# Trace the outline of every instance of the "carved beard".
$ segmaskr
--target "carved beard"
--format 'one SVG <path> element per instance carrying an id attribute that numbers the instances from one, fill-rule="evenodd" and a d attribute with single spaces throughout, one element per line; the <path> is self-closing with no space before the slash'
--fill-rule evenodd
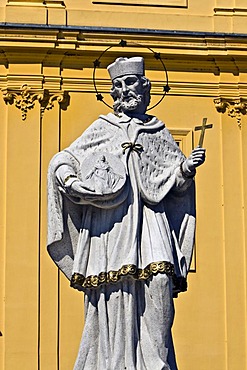
<path id="1" fill-rule="evenodd" d="M 121 95 L 121 97 L 118 97 L 115 101 L 113 105 L 114 111 L 120 113 L 118 112 L 123 112 L 134 111 L 143 101 L 143 95 L 141 94 L 136 94 L 133 92 L 128 92 L 130 93 L 126 96 Z"/>

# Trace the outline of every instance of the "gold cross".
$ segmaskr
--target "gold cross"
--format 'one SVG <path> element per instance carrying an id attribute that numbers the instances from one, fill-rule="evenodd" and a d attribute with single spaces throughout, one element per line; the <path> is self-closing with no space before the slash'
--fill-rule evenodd
<path id="1" fill-rule="evenodd" d="M 198 146 L 201 147 L 202 147 L 204 139 L 205 134 L 205 130 L 213 127 L 213 125 L 211 124 L 206 125 L 207 119 L 208 118 L 203 118 L 203 121 L 202 126 L 199 126 L 195 127 L 195 131 L 200 130 L 201 130 L 201 133 L 199 142 Z"/>

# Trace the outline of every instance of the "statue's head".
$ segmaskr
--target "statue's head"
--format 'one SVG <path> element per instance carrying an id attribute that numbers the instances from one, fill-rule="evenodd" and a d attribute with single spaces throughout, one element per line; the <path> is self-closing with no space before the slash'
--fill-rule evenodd
<path id="1" fill-rule="evenodd" d="M 125 58 L 121 57 L 116 59 L 116 61 L 108 66 L 108 71 L 112 80 L 111 96 L 112 96 L 114 101 L 113 106 L 115 112 L 118 113 L 122 112 L 126 113 L 143 114 L 145 113 L 150 101 L 150 94 L 151 84 L 149 80 L 144 76 L 145 72 L 144 67 L 144 59 L 140 57 Z"/>

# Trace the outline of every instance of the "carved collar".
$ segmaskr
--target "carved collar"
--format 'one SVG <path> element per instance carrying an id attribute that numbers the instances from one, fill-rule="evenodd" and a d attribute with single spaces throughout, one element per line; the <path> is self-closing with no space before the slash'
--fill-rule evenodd
<path id="1" fill-rule="evenodd" d="M 158 122 L 158 120 L 155 116 L 147 115 L 143 115 L 143 119 L 135 117 L 131 117 L 123 113 L 122 113 L 118 115 L 111 113 L 110 113 L 106 115 L 101 115 L 100 117 L 106 120 L 111 123 L 118 123 L 118 124 L 131 122 L 132 121 L 139 125 L 143 125 L 148 126 Z"/>

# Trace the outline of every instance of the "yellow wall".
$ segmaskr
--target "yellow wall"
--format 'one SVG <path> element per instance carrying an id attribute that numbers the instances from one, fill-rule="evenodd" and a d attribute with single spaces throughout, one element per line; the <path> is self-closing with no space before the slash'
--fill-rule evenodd
<path id="1" fill-rule="evenodd" d="M 68 0 L 64 1 L 60 0 L 47 0 L 44 2 L 40 0 L 29 1 L 25 0 L 8 0 L 6 5 L 6 0 L 0 0 L 0 22 L 44 24 L 55 25 L 115 27 L 158 29 L 159 30 L 177 30 L 217 32 L 224 32 L 245 33 L 246 29 L 246 18 L 247 12 L 245 0 L 209 0 L 205 1 L 189 0 L 95 0 Z"/>
<path id="2" fill-rule="evenodd" d="M 247 8 L 244 0 L 176 1 L 181 7 L 157 7 L 97 4 L 88 0 L 46 2 L 8 1 L 0 1 L 0 22 L 11 22 L 8 26 L 0 24 L 0 86 L 2 93 L 0 100 L 1 117 L 0 132 L 0 262 L 0 341 L 0 370 L 72 370 L 79 343 L 83 324 L 83 296 L 69 287 L 69 282 L 59 273 L 46 252 L 46 176 L 48 163 L 54 153 L 70 144 L 97 116 L 110 110 L 96 99 L 92 79 L 92 62 L 109 46 L 116 45 L 122 38 L 128 41 L 128 48 L 114 47 L 102 58 L 102 69 L 97 71 L 97 85 L 110 105 L 111 101 L 107 94 L 111 84 L 104 69 L 117 55 L 144 55 L 147 67 L 147 75 L 153 81 L 152 103 L 157 102 L 164 84 L 164 74 L 160 63 L 146 47 L 150 47 L 161 54 L 169 73 L 170 92 L 161 104 L 150 113 L 159 116 L 181 141 L 186 154 L 197 144 L 199 134 L 193 130 L 206 117 L 215 127 L 206 133 L 207 162 L 197 173 L 197 229 L 194 265 L 195 271 L 189 274 L 189 290 L 176 300 L 176 314 L 174 334 L 179 370 L 247 370 L 246 273 L 246 249 L 247 143 L 247 122 L 246 113 L 247 91 L 247 44 L 244 36 L 212 34 L 212 32 L 245 32 Z M 27 116 L 15 106 L 15 102 L 23 102 L 22 84 L 27 84 L 33 108 L 27 111 Z M 28 28 L 24 23 L 43 24 L 36 29 Z M 106 30 L 98 27 L 118 27 L 118 30 Z M 40 102 L 48 92 L 50 101 Z M 19 28 L 12 23 L 23 23 Z M 59 104 L 60 99 L 65 101 L 64 106 Z M 66 101 L 66 91 L 71 99 Z M 47 29 L 46 24 L 55 25 Z M 145 46 L 140 48 L 134 42 Z M 175 4 L 175 0 L 166 3 Z M 148 32 L 139 32 L 148 28 Z"/>

